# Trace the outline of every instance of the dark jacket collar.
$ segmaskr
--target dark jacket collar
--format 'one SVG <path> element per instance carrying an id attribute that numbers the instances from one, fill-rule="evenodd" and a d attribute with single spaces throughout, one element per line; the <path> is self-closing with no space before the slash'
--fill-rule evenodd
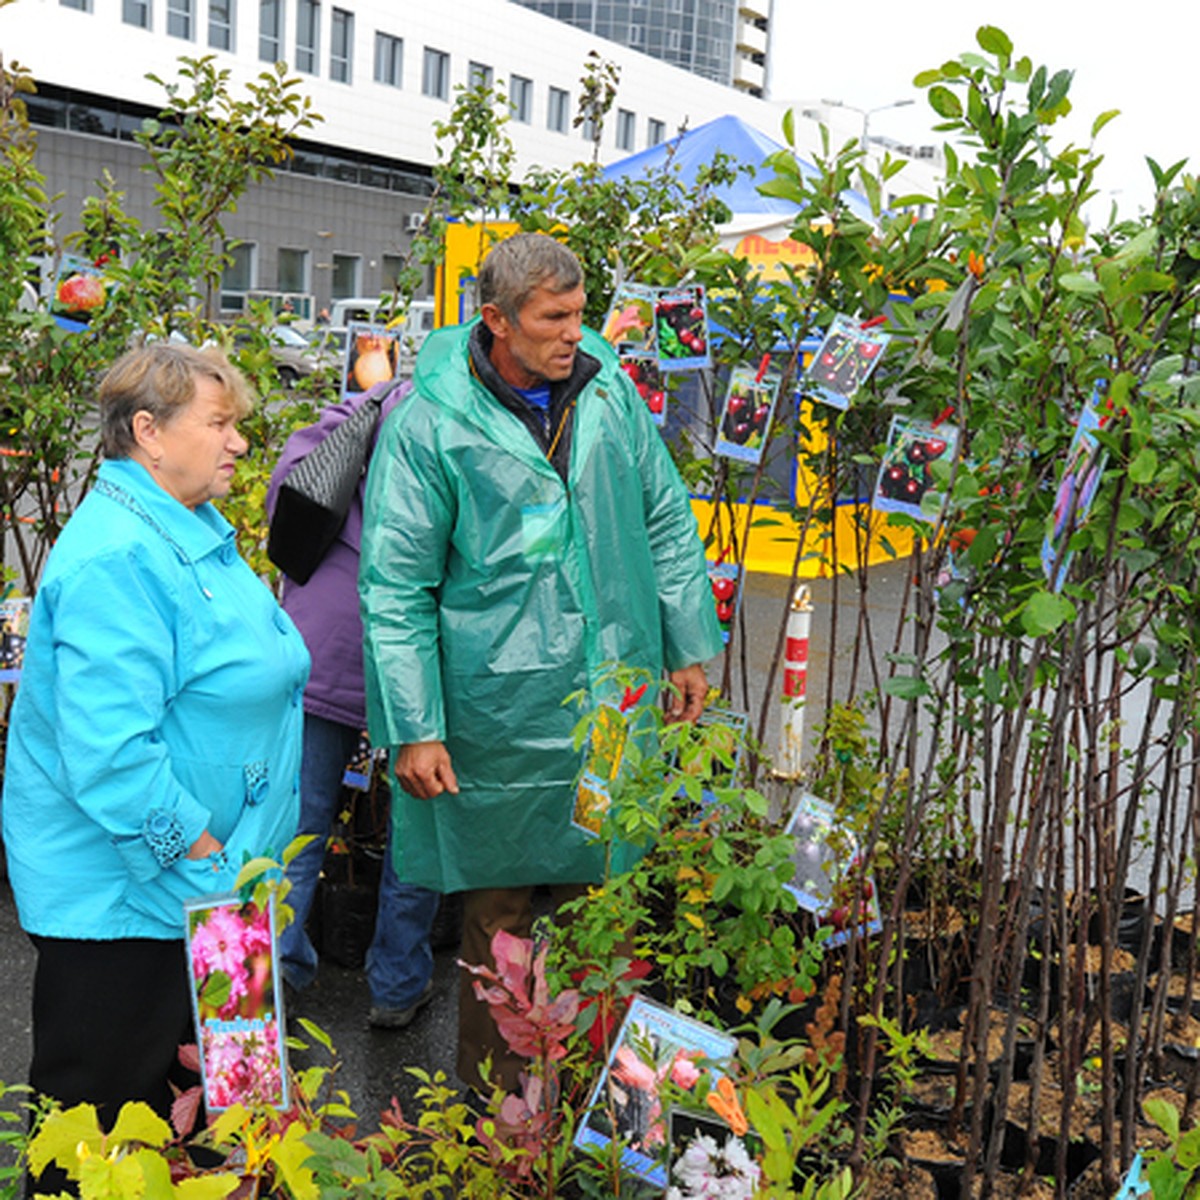
<path id="1" fill-rule="evenodd" d="M 566 481 L 569 463 L 574 403 L 587 385 L 602 370 L 599 360 L 579 348 L 576 353 L 571 375 L 566 380 L 550 382 L 551 397 L 548 412 L 543 414 L 502 378 L 490 358 L 493 336 L 481 320 L 471 330 L 468 345 L 471 371 L 497 400 L 522 421 L 545 454 L 555 444 L 551 462 L 560 476 Z M 561 425 L 562 431 L 555 440 Z"/>

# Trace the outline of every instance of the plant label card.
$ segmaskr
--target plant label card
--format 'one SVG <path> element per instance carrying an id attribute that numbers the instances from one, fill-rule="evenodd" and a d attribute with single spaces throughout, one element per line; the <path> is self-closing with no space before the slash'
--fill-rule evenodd
<path id="1" fill-rule="evenodd" d="M 708 562 L 707 571 L 716 607 L 716 614 L 721 629 L 723 641 L 729 643 L 740 596 L 743 578 L 741 571 L 736 563 L 723 561 L 716 563 Z"/>
<path id="2" fill-rule="evenodd" d="M 13 683 L 19 681 L 21 673 L 31 614 L 31 599 L 27 597 L 8 597 L 0 601 L 0 683 Z"/>
<path id="3" fill-rule="evenodd" d="M 711 365 L 706 306 L 705 289 L 700 286 L 658 290 L 655 305 L 655 320 L 657 347 L 660 366 L 665 371 L 704 369 Z"/>
<path id="4" fill-rule="evenodd" d="M 780 387 L 778 375 L 768 374 L 757 380 L 755 370 L 744 365 L 735 367 L 731 372 L 728 390 L 718 426 L 718 437 L 714 450 L 715 454 L 753 464 L 759 463 L 763 456 Z"/>
<path id="5" fill-rule="evenodd" d="M 862 879 L 857 919 L 852 911 L 858 871 L 857 849 L 853 847 L 839 851 L 831 837 L 835 828 L 833 805 L 805 791 L 784 830 L 795 842 L 792 860 L 795 870 L 792 880 L 784 885 L 795 897 L 800 907 L 814 915 L 819 926 L 830 926 L 833 931 L 826 944 L 832 946 L 843 944 L 853 935 L 876 933 L 882 928 L 873 880 L 868 876 Z"/>
<path id="6" fill-rule="evenodd" d="M 344 768 L 342 785 L 350 789 L 364 792 L 369 790 L 371 777 L 378 755 L 371 747 L 367 733 L 362 730 L 354 755 Z"/>
<path id="7" fill-rule="evenodd" d="M 847 409 L 854 394 L 867 380 L 876 367 L 892 335 L 877 327 L 863 329 L 859 323 L 839 313 L 834 318 L 826 335 L 810 362 L 802 383 L 802 390 L 817 400 L 841 410 Z"/>
<path id="8" fill-rule="evenodd" d="M 762 1139 L 751 1129 L 740 1137 L 715 1116 L 672 1105 L 668 1115 L 668 1175 L 670 1200 L 701 1200 L 715 1195 L 732 1200 L 751 1200 L 758 1194 L 761 1177 L 759 1162 L 764 1151 Z M 719 1193 L 712 1189 L 719 1184 Z"/>
<path id="9" fill-rule="evenodd" d="M 660 427 L 665 424 L 667 407 L 667 386 L 656 355 L 649 353 L 620 351 L 620 367 L 630 379 L 641 398 L 645 403 L 655 424 Z"/>
<path id="10" fill-rule="evenodd" d="M 351 323 L 348 327 L 344 365 L 342 395 L 347 398 L 365 392 L 377 384 L 386 382 L 398 376 L 403 332 L 399 327 L 393 330 L 381 325 L 362 323 Z"/>
<path id="11" fill-rule="evenodd" d="M 748 721 L 748 713 L 723 708 L 707 707 L 695 723 L 696 737 L 694 742 L 682 744 L 675 764 L 683 775 L 707 775 L 701 793 L 701 802 L 706 810 L 717 802 L 715 789 L 732 787 L 736 782 L 742 767 Z"/>
<path id="12" fill-rule="evenodd" d="M 282 1006 L 282 991 L 274 929 L 274 897 L 264 910 L 233 895 L 197 899 L 185 904 L 188 958 L 205 1106 L 210 1113 L 238 1104 L 287 1108 L 289 1103 Z"/>
<path id="13" fill-rule="evenodd" d="M 1096 432 L 1101 426 L 1098 403 L 1101 393 L 1099 388 L 1082 411 L 1069 448 L 1065 467 L 1056 493 L 1051 530 L 1045 535 L 1040 556 L 1045 575 L 1053 590 L 1060 590 L 1066 577 L 1071 558 L 1069 544 L 1072 534 L 1082 526 L 1093 502 L 1107 461 L 1107 455 L 1097 441 Z"/>
<path id="14" fill-rule="evenodd" d="M 944 422 L 936 426 L 924 421 L 893 417 L 872 500 L 872 506 L 876 511 L 905 513 L 919 519 L 929 520 L 940 511 L 944 498 L 937 486 L 938 463 L 949 467 L 957 450 L 959 432 L 957 427 Z"/>
<path id="15" fill-rule="evenodd" d="M 587 758 L 576 792 L 572 817 L 572 824 L 593 836 L 599 836 L 604 818 L 611 804 L 610 786 L 619 773 L 628 734 L 628 722 L 624 714 L 611 704 L 601 704 L 597 709 L 591 731 Z"/>
<path id="16" fill-rule="evenodd" d="M 79 256 L 63 254 L 55 281 L 51 312 L 57 324 L 71 331 L 86 330 L 92 320 L 103 312 L 108 302 L 108 289 L 102 268 Z"/>
<path id="17" fill-rule="evenodd" d="M 667 1079 L 701 1106 L 735 1050 L 736 1038 L 635 994 L 627 1012 L 607 1064 L 590 1097 L 586 1117 L 579 1125 L 574 1145 L 608 1147 L 615 1138 L 622 1143 L 622 1164 L 638 1177 L 661 1188 L 667 1187 L 666 1148 L 666 1122 L 662 1094 Z"/>
<path id="18" fill-rule="evenodd" d="M 636 283 L 623 283 L 616 288 L 611 306 L 602 328 L 602 336 L 621 354 L 626 353 L 657 356 L 655 309 L 657 289 Z"/>
<path id="19" fill-rule="evenodd" d="M 1152 1185 L 1145 1179 L 1142 1156 L 1140 1152 L 1135 1155 L 1126 1175 L 1113 1199 L 1116 1200 L 1136 1200 L 1140 1197 L 1152 1195 Z"/>

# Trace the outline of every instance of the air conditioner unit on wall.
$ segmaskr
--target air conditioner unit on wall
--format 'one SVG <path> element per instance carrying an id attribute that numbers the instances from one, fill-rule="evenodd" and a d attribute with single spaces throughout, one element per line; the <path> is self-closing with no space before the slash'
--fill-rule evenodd
<path id="1" fill-rule="evenodd" d="M 417 233 L 422 229 L 425 223 L 425 217 L 423 212 L 415 212 L 407 215 L 405 226 L 407 231 L 411 233 Z"/>

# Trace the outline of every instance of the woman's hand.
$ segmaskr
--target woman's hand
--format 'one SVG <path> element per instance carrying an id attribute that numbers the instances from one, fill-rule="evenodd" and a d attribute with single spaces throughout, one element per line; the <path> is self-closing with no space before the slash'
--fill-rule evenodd
<path id="1" fill-rule="evenodd" d="M 196 839 L 185 856 L 189 860 L 200 860 L 222 850 L 224 846 L 206 830 Z"/>

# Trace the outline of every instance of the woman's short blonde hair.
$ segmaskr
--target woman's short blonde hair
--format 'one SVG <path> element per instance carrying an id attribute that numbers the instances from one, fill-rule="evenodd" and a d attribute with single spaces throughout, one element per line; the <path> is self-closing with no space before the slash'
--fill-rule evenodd
<path id="1" fill-rule="evenodd" d="M 158 424 L 166 425 L 195 399 L 196 378 L 209 378 L 221 386 L 239 421 L 252 410 L 252 394 L 244 377 L 219 348 L 196 349 L 187 345 L 163 343 L 141 347 L 127 352 L 107 371 L 100 384 L 98 395 L 101 441 L 105 457 L 112 459 L 128 457 L 137 444 L 133 429 L 133 418 L 138 411 L 147 411 Z"/>

